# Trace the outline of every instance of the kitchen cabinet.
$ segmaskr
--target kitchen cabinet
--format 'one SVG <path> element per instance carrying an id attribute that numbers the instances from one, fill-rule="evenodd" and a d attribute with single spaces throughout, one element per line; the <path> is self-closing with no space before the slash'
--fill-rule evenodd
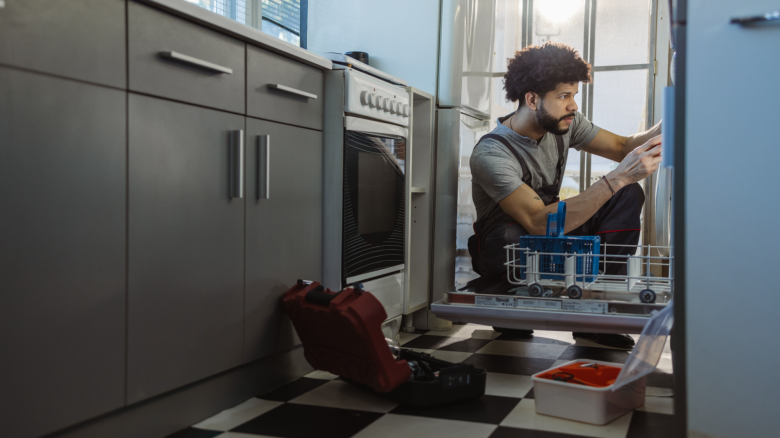
<path id="1" fill-rule="evenodd" d="M 259 48 L 250 46 L 247 51 L 247 114 L 251 116 L 319 130 L 323 130 L 323 97 L 324 77 L 322 71 Z"/>
<path id="2" fill-rule="evenodd" d="M 133 403 L 215 374 L 242 363 L 244 303 L 244 198 L 229 197 L 230 162 L 229 157 L 231 132 L 244 129 L 245 117 L 135 94 L 129 94 L 129 136 L 128 311 L 128 377 L 127 402 Z"/>
<path id="3" fill-rule="evenodd" d="M 125 264 L 126 92 L 9 68 L 0 67 L 0 240 L 0 342 L 2 346 L 0 406 L 3 436 L 24 437 L 39 436 L 118 408 L 124 405 L 125 353 Z"/>
<path id="4" fill-rule="evenodd" d="M 126 88 L 126 55 L 125 0 L 6 0 L 0 11 L 0 64 L 17 67 L 120 88 Z"/>
<path id="5" fill-rule="evenodd" d="M 129 90 L 243 114 L 245 110 L 246 46 L 243 42 L 140 3 L 129 1 L 128 6 L 128 54 Z"/>
<path id="6" fill-rule="evenodd" d="M 322 132 L 282 124 L 247 118 L 246 176 L 246 269 L 245 348 L 247 361 L 288 349 L 300 343 L 287 316 L 283 313 L 280 304 L 283 293 L 291 287 L 298 278 L 322 280 L 322 214 L 323 209 L 322 186 L 323 143 Z"/>

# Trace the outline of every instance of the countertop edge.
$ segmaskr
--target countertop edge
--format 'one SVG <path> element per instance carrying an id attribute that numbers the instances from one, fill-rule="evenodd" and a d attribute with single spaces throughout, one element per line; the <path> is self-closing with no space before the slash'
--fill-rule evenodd
<path id="1" fill-rule="evenodd" d="M 251 27 L 239 23 L 230 19 L 211 12 L 196 5 L 188 3 L 182 0 L 137 0 L 142 3 L 149 4 L 186 19 L 197 23 L 268 50 L 296 60 L 313 67 L 323 70 L 332 70 L 332 61 L 301 48 L 280 40 Z"/>

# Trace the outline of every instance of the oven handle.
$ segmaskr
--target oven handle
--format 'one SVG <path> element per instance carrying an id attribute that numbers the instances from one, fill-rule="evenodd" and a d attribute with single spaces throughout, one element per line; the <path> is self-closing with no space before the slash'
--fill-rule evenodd
<path id="1" fill-rule="evenodd" d="M 270 135 L 258 135 L 258 142 L 257 165 L 257 199 L 270 199 Z"/>

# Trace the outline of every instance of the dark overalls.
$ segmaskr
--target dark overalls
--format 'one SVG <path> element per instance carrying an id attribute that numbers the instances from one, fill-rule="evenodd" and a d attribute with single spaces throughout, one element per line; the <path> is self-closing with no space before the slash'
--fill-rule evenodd
<path id="1" fill-rule="evenodd" d="M 519 243 L 519 237 L 529 234 L 523 227 L 503 211 L 492 219 L 484 219 L 494 215 L 495 210 L 477 221 L 473 226 L 475 234 L 468 239 L 468 249 L 472 259 L 473 270 L 482 277 L 469 282 L 463 290 L 486 293 L 503 293 L 515 286 L 506 281 L 506 245 Z M 589 219 L 579 227 L 566 234 L 571 235 L 600 235 L 602 243 L 628 245 L 638 245 L 641 223 L 640 217 L 644 199 L 644 193 L 640 185 L 635 183 L 622 188 Z M 517 159 L 523 171 L 523 183 L 530 185 L 546 206 L 557 202 L 563 177 L 565 164 L 565 148 L 562 136 L 555 136 L 559 154 L 556 177 L 552 185 L 538 187 L 531 185 L 531 175 L 525 162 L 516 150 L 512 148 L 506 139 L 496 134 L 487 134 L 479 140 L 494 139 L 504 145 Z M 637 247 L 607 247 L 607 262 L 624 262 L 625 258 L 608 257 L 610 255 L 627 255 L 635 253 Z M 607 263 L 606 275 L 624 275 L 626 271 L 626 263 Z M 494 209 L 501 209 L 498 204 Z"/>

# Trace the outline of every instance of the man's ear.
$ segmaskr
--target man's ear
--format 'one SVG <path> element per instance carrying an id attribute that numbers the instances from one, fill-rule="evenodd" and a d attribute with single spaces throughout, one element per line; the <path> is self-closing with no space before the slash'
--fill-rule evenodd
<path id="1" fill-rule="evenodd" d="M 535 93 L 531 92 L 527 92 L 525 95 L 525 103 L 528 108 L 534 111 L 536 111 L 538 106 L 540 102 L 540 96 Z"/>

